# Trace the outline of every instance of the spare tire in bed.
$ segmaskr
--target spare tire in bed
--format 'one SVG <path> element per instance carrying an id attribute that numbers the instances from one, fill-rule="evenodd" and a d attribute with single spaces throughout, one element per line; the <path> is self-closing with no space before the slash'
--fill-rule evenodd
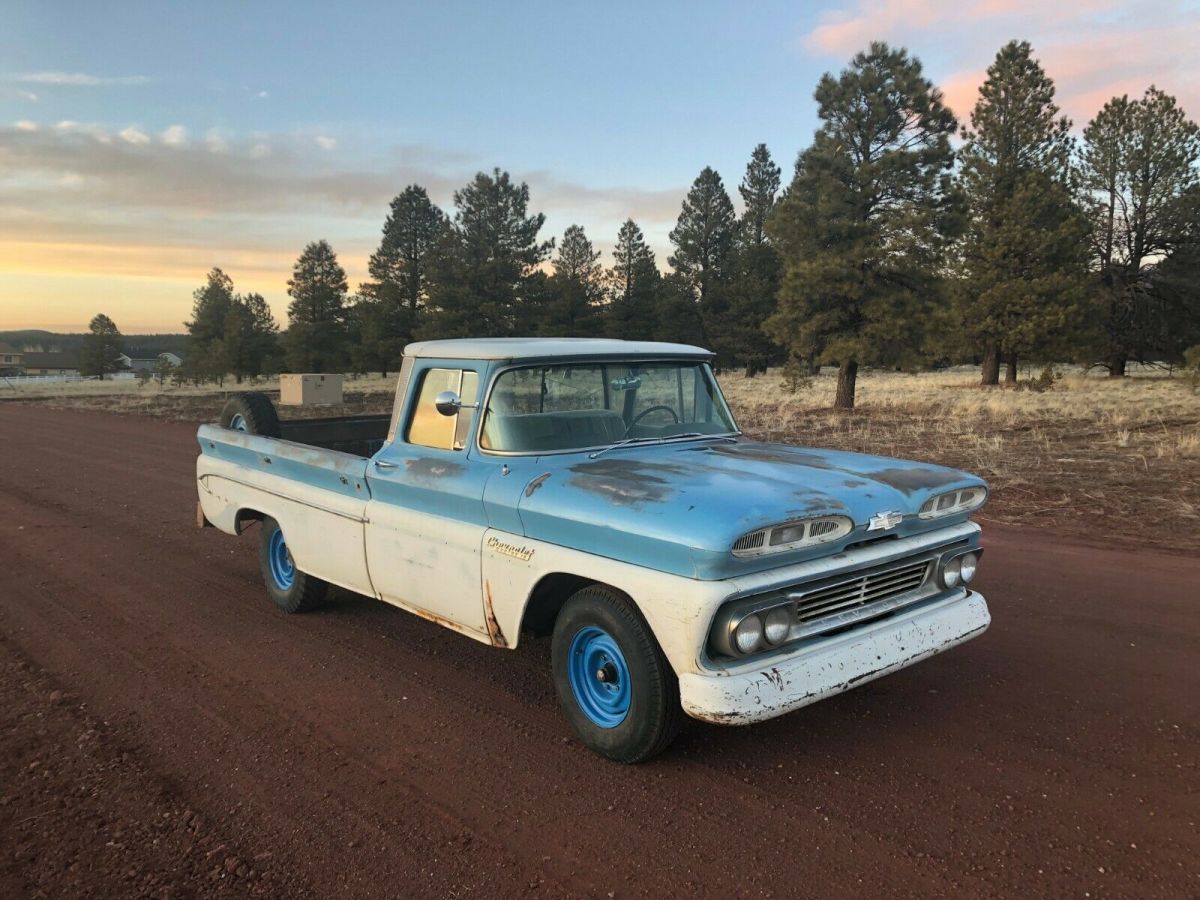
<path id="1" fill-rule="evenodd" d="M 281 427 L 277 412 L 271 400 L 267 395 L 257 392 L 241 392 L 230 395 L 222 409 L 219 420 L 220 425 L 229 429 L 276 438 L 281 436 Z"/>

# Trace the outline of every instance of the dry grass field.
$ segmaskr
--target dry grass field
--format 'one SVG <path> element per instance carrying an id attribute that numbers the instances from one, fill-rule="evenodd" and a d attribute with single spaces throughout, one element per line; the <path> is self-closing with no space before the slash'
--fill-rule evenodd
<path id="1" fill-rule="evenodd" d="M 737 373 L 720 378 L 742 429 L 754 438 L 837 448 L 938 462 L 979 473 L 991 483 L 992 496 L 983 518 L 1034 525 L 1108 542 L 1135 541 L 1192 551 L 1200 548 L 1200 398 L 1185 378 L 1167 378 L 1149 371 L 1118 381 L 1078 373 L 1066 375 L 1046 391 L 978 387 L 976 370 L 919 374 L 860 373 L 857 410 L 843 414 L 828 410 L 835 388 L 829 370 L 792 394 L 785 387 L 782 374 L 774 370 L 750 381 Z M 42 386 L 0 394 L 3 399 L 189 421 L 212 420 L 221 404 L 223 394 L 239 387 L 165 388 L 125 381 Z M 341 408 L 316 407 L 285 412 L 289 417 L 389 411 L 395 379 L 376 376 L 346 381 L 346 402 Z M 278 382 L 266 381 L 240 388 L 277 392 Z"/>

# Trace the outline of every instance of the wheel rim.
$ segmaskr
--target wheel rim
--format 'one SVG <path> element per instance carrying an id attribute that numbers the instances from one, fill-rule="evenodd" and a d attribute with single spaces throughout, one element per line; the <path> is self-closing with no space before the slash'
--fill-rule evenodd
<path id="1" fill-rule="evenodd" d="M 270 537 L 269 546 L 269 563 L 272 577 L 278 589 L 286 591 L 291 587 L 295 579 L 295 567 L 281 530 L 276 529 Z"/>
<path id="2" fill-rule="evenodd" d="M 628 714 L 631 700 L 631 680 L 629 670 L 620 648 L 612 636 L 599 627 L 587 626 L 575 634 L 570 647 L 568 665 L 568 678 L 577 705 L 592 722 L 602 728 L 613 728 L 620 724 Z"/>
<path id="3" fill-rule="evenodd" d="M 234 414 L 230 420 L 229 427 L 233 430 L 244 432 L 248 432 L 249 430 L 247 423 L 242 414 Z"/>

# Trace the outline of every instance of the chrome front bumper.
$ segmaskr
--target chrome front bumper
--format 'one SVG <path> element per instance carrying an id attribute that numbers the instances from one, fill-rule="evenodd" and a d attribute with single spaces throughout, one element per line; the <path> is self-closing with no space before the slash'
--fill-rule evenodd
<path id="1" fill-rule="evenodd" d="M 679 678 L 682 707 L 691 717 L 717 724 L 747 724 L 776 717 L 885 675 L 943 651 L 981 634 L 991 622 L 984 596 L 966 589 L 961 594 L 799 647 L 791 653 L 720 671 L 681 674 Z"/>

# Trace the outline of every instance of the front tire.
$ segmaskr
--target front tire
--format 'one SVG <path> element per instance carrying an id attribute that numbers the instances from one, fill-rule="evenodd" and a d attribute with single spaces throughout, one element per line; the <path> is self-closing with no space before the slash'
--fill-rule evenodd
<path id="1" fill-rule="evenodd" d="M 663 751 L 676 736 L 682 719 L 677 678 L 640 613 L 629 598 L 607 586 L 593 585 L 576 592 L 566 603 L 556 619 L 552 642 L 552 665 L 555 686 L 563 713 L 583 743 L 596 753 L 623 763 L 639 763 Z"/>
<path id="2" fill-rule="evenodd" d="M 260 550 L 260 570 L 269 595 L 278 608 L 289 614 L 310 611 L 322 605 L 328 590 L 328 583 L 297 570 L 278 522 L 269 516 L 262 519 Z"/>

